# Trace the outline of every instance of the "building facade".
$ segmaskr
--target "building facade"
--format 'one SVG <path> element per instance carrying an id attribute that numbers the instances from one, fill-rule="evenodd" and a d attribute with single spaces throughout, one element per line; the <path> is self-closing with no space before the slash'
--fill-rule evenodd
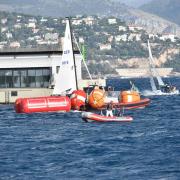
<path id="1" fill-rule="evenodd" d="M 54 81 L 59 70 L 61 70 L 60 63 L 62 56 L 62 51 L 40 51 L 42 52 L 37 51 L 38 52 L 1 52 L 0 55 L 0 103 L 4 103 L 13 102 L 19 97 L 34 97 L 44 95 L 49 95 L 51 94 Z M 76 67 L 77 73 L 77 79 L 81 81 L 81 62 L 82 58 L 79 52 L 74 52 L 75 56 Z M 61 82 L 64 83 L 66 82 Z"/>

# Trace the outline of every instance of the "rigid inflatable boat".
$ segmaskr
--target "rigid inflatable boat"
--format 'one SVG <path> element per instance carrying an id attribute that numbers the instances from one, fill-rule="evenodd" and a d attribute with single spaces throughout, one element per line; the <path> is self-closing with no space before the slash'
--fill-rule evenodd
<path id="1" fill-rule="evenodd" d="M 82 115 L 81 114 L 83 120 L 87 122 L 93 122 L 91 121 L 102 122 L 130 122 L 134 119 L 132 117 L 128 116 L 119 116 L 121 117 L 115 116 L 111 117 L 97 114 L 90 112 L 83 112 Z"/>
<path id="2" fill-rule="evenodd" d="M 107 98 L 105 97 L 106 93 L 102 90 L 94 89 L 89 96 L 88 104 L 90 106 L 86 108 L 89 109 L 106 109 L 108 103 L 112 101 L 113 103 L 113 107 L 116 109 L 132 109 L 143 108 L 150 104 L 150 99 L 148 98 L 141 98 L 139 93 L 135 91 L 124 91 L 120 92 L 119 97 L 109 97 Z"/>

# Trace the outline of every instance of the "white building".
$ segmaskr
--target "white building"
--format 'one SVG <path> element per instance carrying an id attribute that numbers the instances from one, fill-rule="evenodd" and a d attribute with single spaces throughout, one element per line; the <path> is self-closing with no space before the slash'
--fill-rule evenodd
<path id="1" fill-rule="evenodd" d="M 34 22 L 29 22 L 28 25 L 29 28 L 34 28 L 35 30 L 36 26 L 36 23 Z"/>
<path id="2" fill-rule="evenodd" d="M 110 50 L 111 48 L 111 44 L 100 44 L 99 46 L 100 50 Z"/>
<path id="3" fill-rule="evenodd" d="M 45 40 L 57 40 L 59 36 L 59 34 L 57 33 L 46 33 L 45 36 Z"/>
<path id="4" fill-rule="evenodd" d="M 117 22 L 116 18 L 109 18 L 108 21 L 109 24 L 116 24 Z"/>
<path id="5" fill-rule="evenodd" d="M 83 22 L 84 21 L 86 25 L 93 26 L 91 25 L 95 24 L 95 19 L 92 17 L 90 16 L 86 18 L 83 18 Z"/>
<path id="6" fill-rule="evenodd" d="M 158 39 L 165 41 L 169 39 L 171 42 L 175 42 L 176 40 L 175 39 L 175 35 L 173 34 L 164 34 Z"/>
<path id="7" fill-rule="evenodd" d="M 127 34 L 122 34 L 124 35 L 119 35 L 115 36 L 115 41 L 117 42 L 122 41 L 126 42 L 127 40 Z"/>
<path id="8" fill-rule="evenodd" d="M 6 37 L 9 39 L 13 37 L 12 34 L 13 33 L 8 32 L 7 34 L 6 32 Z"/>
<path id="9" fill-rule="evenodd" d="M 143 27 L 135 25 L 129 25 L 128 27 L 130 31 L 132 31 L 143 30 Z"/>
<path id="10" fill-rule="evenodd" d="M 57 74 L 60 69 L 61 71 L 60 63 L 62 56 L 62 52 L 58 51 L 36 51 L 34 52 L 1 52 L 0 55 L 0 103 L 10 102 L 14 102 L 18 97 L 33 97 L 51 95 L 52 89 L 50 89 L 52 80 Z M 77 79 L 81 81 L 81 56 L 79 52 L 75 51 L 75 58 L 77 70 Z M 61 82 L 64 83 L 66 82 Z"/>
<path id="11" fill-rule="evenodd" d="M 8 29 L 8 27 L 1 27 L 1 33 L 6 32 Z"/>
<path id="12" fill-rule="evenodd" d="M 119 26 L 119 31 L 126 31 L 126 27 L 124 26 Z"/>
<path id="13" fill-rule="evenodd" d="M 84 43 L 85 42 L 83 37 L 79 37 L 79 43 Z"/>
<path id="14" fill-rule="evenodd" d="M 7 22 L 7 18 L 3 18 L 2 20 L 1 18 L 1 24 L 6 24 Z"/>
<path id="15" fill-rule="evenodd" d="M 11 42 L 9 46 L 12 48 L 20 48 L 20 43 L 16 41 L 12 42 Z"/>
<path id="16" fill-rule="evenodd" d="M 14 23 L 14 28 L 17 29 L 21 29 L 22 25 L 20 23 L 16 23 L 15 25 Z"/>
<path id="17" fill-rule="evenodd" d="M 128 41 L 134 41 L 132 40 L 139 41 L 141 40 L 141 34 L 139 34 L 133 33 L 128 36 Z"/>
<path id="18" fill-rule="evenodd" d="M 81 25 L 83 21 L 82 19 L 73 19 L 72 21 L 72 25 Z"/>
<path id="19" fill-rule="evenodd" d="M 158 35 L 156 34 L 148 34 L 149 39 L 153 39 L 158 38 Z"/>
<path id="20" fill-rule="evenodd" d="M 40 21 L 41 22 L 47 22 L 48 20 L 47 19 L 42 17 Z"/>

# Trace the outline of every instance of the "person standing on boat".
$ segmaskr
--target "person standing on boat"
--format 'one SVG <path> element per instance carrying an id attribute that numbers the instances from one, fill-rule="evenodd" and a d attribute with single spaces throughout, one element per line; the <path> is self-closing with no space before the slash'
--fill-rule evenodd
<path id="1" fill-rule="evenodd" d="M 106 116 L 110 116 L 113 117 L 113 101 L 110 101 L 110 103 L 108 103 L 106 112 Z"/>

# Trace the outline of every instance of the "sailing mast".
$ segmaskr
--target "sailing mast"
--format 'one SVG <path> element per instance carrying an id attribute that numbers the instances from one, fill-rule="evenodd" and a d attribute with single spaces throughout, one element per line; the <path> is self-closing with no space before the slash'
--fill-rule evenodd
<path id="1" fill-rule="evenodd" d="M 76 90 L 78 90 L 78 87 L 77 74 L 76 64 L 74 52 L 73 41 L 72 40 L 73 38 L 71 28 L 70 18 L 68 17 L 67 16 L 67 20 L 69 24 L 69 28 L 71 37 L 71 41 L 72 43 L 71 43 L 73 54 L 74 70 L 75 68 L 74 72 L 75 74 L 76 86 Z"/>
<path id="2" fill-rule="evenodd" d="M 60 68 L 58 73 L 55 78 L 55 84 L 54 89 L 52 94 L 55 95 L 60 95 L 70 93 L 73 91 L 78 89 L 77 75 L 76 68 L 76 64 L 75 59 L 73 46 L 72 41 L 72 36 L 70 28 L 70 21 L 68 17 L 66 20 L 66 24 L 64 40 L 62 54 L 62 58 L 60 62 Z"/>
<path id="3" fill-rule="evenodd" d="M 158 83 L 159 86 L 164 86 L 164 83 L 158 72 L 155 67 L 154 63 L 154 59 L 153 58 L 151 49 L 150 44 L 148 39 L 148 44 L 149 56 L 150 68 L 152 75 L 156 76 Z"/>
<path id="4" fill-rule="evenodd" d="M 153 57 L 152 58 L 152 54 L 149 41 L 148 39 L 148 44 L 149 58 L 149 68 L 150 78 L 150 82 L 152 90 L 153 91 L 157 91 L 157 90 L 153 76 L 154 72 L 152 70 L 152 61 L 151 61 Z"/>

